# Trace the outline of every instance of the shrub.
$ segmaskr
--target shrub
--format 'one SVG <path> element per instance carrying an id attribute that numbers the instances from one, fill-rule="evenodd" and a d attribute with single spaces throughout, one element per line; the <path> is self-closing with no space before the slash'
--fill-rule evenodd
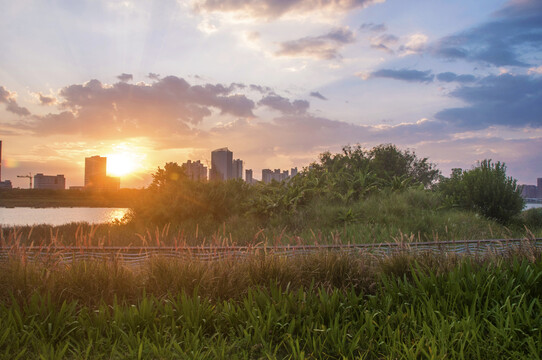
<path id="1" fill-rule="evenodd" d="M 526 210 L 521 213 L 520 218 L 522 222 L 523 226 L 524 225 L 531 230 L 536 229 L 538 229 L 542 228 L 542 208 L 531 208 L 533 209 Z"/>
<path id="2" fill-rule="evenodd" d="M 512 217 L 520 213 L 523 208 L 524 204 L 519 187 L 516 180 L 511 177 L 506 176 L 506 165 L 500 162 L 492 163 L 491 159 L 485 159 L 477 166 L 470 170 L 453 169 L 451 179 L 442 179 L 439 188 L 444 195 L 452 204 L 473 210 L 485 216 L 496 220 L 502 223 L 508 223 Z"/>

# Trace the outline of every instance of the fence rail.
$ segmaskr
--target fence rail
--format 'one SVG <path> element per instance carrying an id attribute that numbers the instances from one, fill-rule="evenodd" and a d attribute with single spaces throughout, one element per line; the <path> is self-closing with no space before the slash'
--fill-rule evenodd
<path id="1" fill-rule="evenodd" d="M 121 261 L 128 264 L 140 264 L 155 256 L 183 259 L 210 261 L 222 259 L 240 259 L 255 255 L 270 255 L 293 256 L 304 255 L 324 251 L 330 251 L 353 254 L 363 253 L 378 256 L 385 256 L 400 252 L 419 253 L 445 253 L 469 255 L 500 254 L 515 251 L 542 251 L 542 238 L 524 239 L 494 239 L 427 242 L 404 242 L 369 244 L 339 244 L 317 245 L 287 245 L 271 246 L 267 245 L 243 246 L 140 246 L 121 247 L 117 246 L 22 246 L 0 247 L 0 261 L 7 261 L 11 258 L 24 256 L 25 259 L 32 261 L 53 261 L 63 263 L 69 263 L 81 260 L 110 260 Z"/>

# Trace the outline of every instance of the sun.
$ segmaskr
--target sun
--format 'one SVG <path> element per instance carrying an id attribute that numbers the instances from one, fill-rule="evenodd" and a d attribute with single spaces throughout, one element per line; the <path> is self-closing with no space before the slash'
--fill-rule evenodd
<path id="1" fill-rule="evenodd" d="M 134 154 L 126 153 L 116 153 L 107 155 L 107 175 L 119 176 L 118 177 L 127 175 L 135 171 L 139 166 L 137 158 Z"/>

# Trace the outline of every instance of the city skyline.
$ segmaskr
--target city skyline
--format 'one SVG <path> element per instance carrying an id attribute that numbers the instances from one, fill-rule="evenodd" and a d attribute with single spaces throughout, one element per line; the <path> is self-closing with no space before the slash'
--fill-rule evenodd
<path id="1" fill-rule="evenodd" d="M 534 0 L 494 0 L 439 2 L 426 0 L 294 1 L 247 0 L 216 2 L 204 0 L 159 1 L 88 1 L 47 3 L 31 0 L 23 2 L 3 2 L 0 29 L 6 36 L 0 44 L 0 133 L 3 147 L 2 179 L 10 179 L 15 187 L 25 187 L 27 180 L 16 176 L 30 173 L 65 174 L 67 186 L 83 184 L 84 157 L 101 154 L 118 163 L 107 171 L 120 171 L 120 164 L 132 164 L 121 172 L 123 187 L 141 187 L 150 184 L 151 174 L 170 160 L 181 164 L 192 158 L 209 165 L 211 151 L 225 145 L 235 147 L 236 157 L 258 177 L 262 169 L 305 167 L 325 151 L 340 152 L 343 146 L 359 144 L 367 148 L 388 142 L 413 151 L 420 157 L 427 157 L 448 177 L 452 168 L 468 169 L 485 158 L 507 163 L 508 173 L 523 184 L 532 184 L 542 170 L 542 50 L 541 31 L 542 2 Z"/>

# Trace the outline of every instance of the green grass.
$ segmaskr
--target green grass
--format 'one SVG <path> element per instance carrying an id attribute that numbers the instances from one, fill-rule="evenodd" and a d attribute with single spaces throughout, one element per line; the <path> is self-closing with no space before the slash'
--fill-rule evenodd
<path id="1" fill-rule="evenodd" d="M 504 257 L 468 258 L 440 255 L 401 255 L 380 259 L 370 257 L 323 253 L 299 258 L 260 257 L 239 261 L 221 261 L 215 263 L 185 262 L 155 259 L 142 268 L 128 268 L 119 264 L 102 262 L 49 266 L 14 261 L 2 264 L 0 283 L 2 298 L 0 302 L 0 353 L 2 358 L 147 359 L 185 358 L 190 359 L 430 359 L 539 359 L 542 352 L 542 262 L 538 253 L 509 255 Z"/>
<path id="2" fill-rule="evenodd" d="M 158 226 L 133 217 L 126 221 L 113 224 L 93 225 L 76 223 L 55 227 L 45 225 L 13 229 L 5 228 L 0 230 L 0 242 L 10 245 L 14 243 L 44 245 L 52 243 L 71 245 L 89 244 L 120 245 L 168 245 L 179 244 L 196 245 L 227 242 L 240 245 L 260 243 L 275 244 L 312 243 L 371 243 L 392 242 L 405 237 L 417 241 L 460 240 L 498 238 L 522 238 L 532 232 L 535 237 L 542 237 L 542 217 L 539 211 L 526 211 L 507 226 L 465 210 L 444 207 L 437 193 L 417 189 L 409 189 L 401 192 L 383 191 L 348 205 L 317 199 L 291 213 L 278 214 L 264 218 L 249 213 L 244 215 L 234 213 L 225 220 L 217 220 L 208 215 Z"/>

